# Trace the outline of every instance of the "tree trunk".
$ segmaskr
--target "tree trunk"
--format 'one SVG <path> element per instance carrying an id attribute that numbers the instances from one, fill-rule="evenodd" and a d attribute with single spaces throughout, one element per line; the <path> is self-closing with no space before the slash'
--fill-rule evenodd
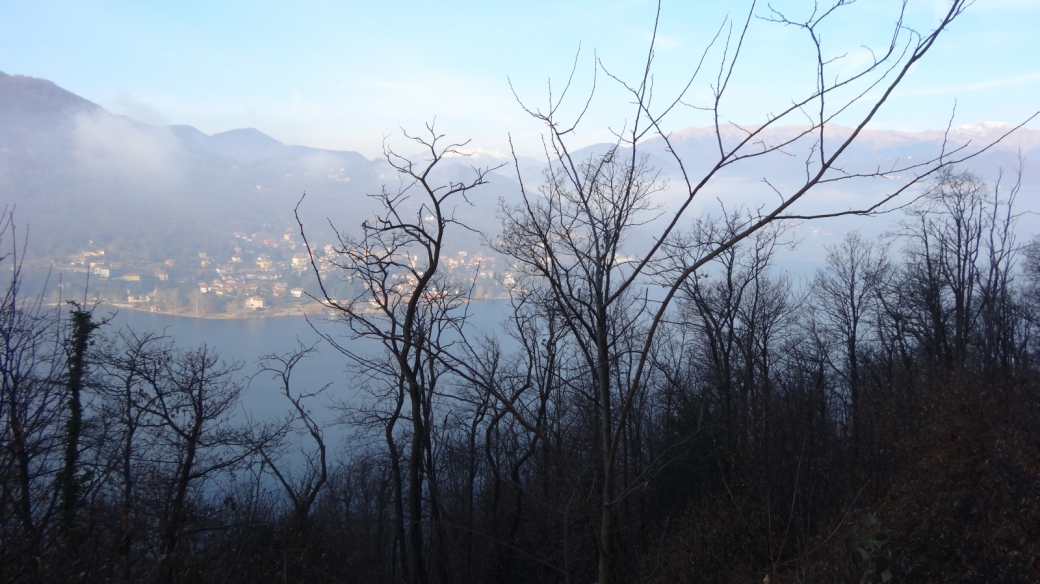
<path id="1" fill-rule="evenodd" d="M 393 433 L 400 415 L 403 397 L 399 395 L 397 408 L 385 427 L 385 434 L 391 465 L 391 478 L 393 487 L 393 501 L 395 514 L 394 523 L 396 536 L 401 553 L 401 562 L 402 568 L 407 577 L 410 567 L 408 550 L 409 544 L 406 538 L 404 505 L 403 500 L 403 491 L 400 456 L 397 450 Z"/>
<path id="2" fill-rule="evenodd" d="M 410 550 L 409 557 L 411 565 L 410 573 L 411 581 L 415 584 L 425 584 L 427 579 L 423 559 L 422 499 L 423 481 L 422 465 L 423 455 L 423 442 L 425 435 L 425 430 L 422 415 L 422 406 L 418 388 L 415 384 L 410 383 L 409 391 L 411 404 L 412 432 L 409 465 L 409 534 Z"/>
<path id="3" fill-rule="evenodd" d="M 611 577 L 611 537 L 613 525 L 614 483 L 614 463 L 611 453 L 612 433 L 609 357 L 608 353 L 607 320 L 606 307 L 601 305 L 597 320 L 597 379 L 599 396 L 601 452 L 603 467 L 603 479 L 600 526 L 599 531 L 599 584 L 609 584 Z"/>
<path id="4" fill-rule="evenodd" d="M 72 540 L 73 524 L 78 506 L 79 486 L 76 475 L 77 471 L 80 438 L 82 431 L 82 410 L 81 395 L 85 370 L 85 356 L 92 331 L 98 327 L 97 323 L 92 322 L 92 312 L 78 307 L 69 314 L 72 321 L 71 345 L 68 360 L 68 375 L 67 382 L 69 417 L 66 424 L 66 438 L 63 467 L 60 476 L 62 517 L 65 533 L 70 545 L 76 545 Z"/>

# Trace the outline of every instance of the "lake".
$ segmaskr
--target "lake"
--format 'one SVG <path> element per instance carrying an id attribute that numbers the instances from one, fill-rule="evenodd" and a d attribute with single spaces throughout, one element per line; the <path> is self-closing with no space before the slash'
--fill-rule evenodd
<path id="1" fill-rule="evenodd" d="M 243 398 L 243 414 L 258 420 L 270 419 L 284 414 L 289 406 L 269 374 L 258 374 L 258 359 L 265 355 L 285 354 L 302 344 L 307 346 L 316 345 L 317 352 L 304 360 L 293 371 L 294 392 L 314 390 L 328 384 L 328 396 L 339 401 L 353 401 L 359 391 L 354 376 L 348 370 L 349 360 L 322 339 L 315 328 L 327 333 L 356 352 L 364 350 L 366 344 L 371 346 L 370 351 L 378 350 L 378 344 L 368 340 L 352 340 L 344 337 L 348 331 L 344 324 L 331 322 L 327 316 L 312 316 L 308 319 L 302 316 L 288 316 L 248 319 L 207 319 L 119 309 L 108 328 L 111 333 L 126 325 L 137 332 L 162 331 L 174 339 L 178 347 L 186 349 L 205 344 L 216 349 L 224 359 L 241 363 L 242 378 L 253 376 Z M 511 306 L 508 300 L 481 300 L 471 303 L 471 329 L 475 334 L 499 329 Z M 336 414 L 319 399 L 313 404 L 316 418 L 331 422 Z M 113 310 L 101 305 L 96 314 L 103 318 Z"/>

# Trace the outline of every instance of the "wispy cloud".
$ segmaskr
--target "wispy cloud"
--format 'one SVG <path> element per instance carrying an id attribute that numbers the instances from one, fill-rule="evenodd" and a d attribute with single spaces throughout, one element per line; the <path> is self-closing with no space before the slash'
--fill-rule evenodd
<path id="1" fill-rule="evenodd" d="M 658 34 L 655 39 L 654 37 L 655 48 L 666 51 L 681 48 L 685 43 L 674 37 Z M 652 39 L 651 34 L 645 34 L 641 36 L 648 45 Z"/>
<path id="2" fill-rule="evenodd" d="M 1025 86 L 1040 82 L 1040 71 L 987 80 L 974 83 L 955 85 L 938 85 L 908 89 L 901 92 L 904 96 L 941 96 L 961 94 L 970 92 L 987 90 L 1006 87 L 1018 87 Z"/>
<path id="3" fill-rule="evenodd" d="M 81 172 L 92 175 L 101 175 L 128 181 L 133 184 L 159 184 L 177 180 L 180 144 L 167 128 L 158 128 L 140 125 L 126 119 L 105 114 L 84 113 L 76 116 L 73 137 L 73 152 Z"/>
<path id="4" fill-rule="evenodd" d="M 149 104 L 142 101 L 125 91 L 121 91 L 115 95 L 112 99 L 104 103 L 108 110 L 118 115 L 122 115 L 143 123 L 155 125 L 170 125 L 170 120 L 155 108 Z"/>
<path id="5" fill-rule="evenodd" d="M 399 92 L 407 91 L 410 89 L 408 85 L 398 82 L 378 79 L 363 79 L 356 82 L 359 87 L 389 90 Z"/>
<path id="6" fill-rule="evenodd" d="M 320 104 L 308 101 L 304 99 L 300 92 L 296 91 L 291 91 L 291 101 L 290 114 L 294 117 L 302 119 L 309 119 L 318 118 L 324 116 L 328 113 L 327 108 Z"/>

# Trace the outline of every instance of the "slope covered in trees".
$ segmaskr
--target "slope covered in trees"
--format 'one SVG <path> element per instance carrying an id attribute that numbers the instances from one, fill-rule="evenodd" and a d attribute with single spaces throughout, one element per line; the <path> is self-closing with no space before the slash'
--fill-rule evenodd
<path id="1" fill-rule="evenodd" d="M 1040 245 L 1015 241 L 1011 190 L 998 191 L 969 172 L 951 171 L 941 176 L 934 191 L 905 214 L 899 235 L 879 244 L 853 232 L 832 249 L 812 282 L 796 283 L 775 265 L 774 252 L 786 242 L 783 229 L 763 233 L 722 253 L 687 287 L 653 351 L 650 372 L 618 441 L 613 574 L 623 581 L 745 582 L 769 577 L 808 582 L 879 580 L 887 570 L 898 581 L 1028 582 L 1037 576 L 1036 489 L 1040 459 L 1036 324 L 1040 316 Z M 603 479 L 596 462 L 597 423 L 581 351 L 558 312 L 534 293 L 518 298 L 506 328 L 516 350 L 476 343 L 486 386 L 426 354 L 419 405 L 397 402 L 392 362 L 357 372 L 372 397 L 350 409 L 348 446 L 324 443 L 327 429 L 309 418 L 319 388 L 294 387 L 290 371 L 307 363 L 307 351 L 266 362 L 285 381 L 285 418 L 247 427 L 230 417 L 245 381 L 240 364 L 222 363 L 211 347 L 181 348 L 153 333 L 81 327 L 82 310 L 54 312 L 19 296 L 15 279 L 3 303 L 3 363 L 2 568 L 5 579 L 55 581 L 82 575 L 93 581 L 394 581 L 414 568 L 405 555 L 418 548 L 429 581 L 588 581 L 596 571 L 595 493 Z M 82 420 L 70 469 L 70 406 L 74 367 L 81 367 Z M 698 226 L 691 238 L 710 239 L 712 229 L 733 229 L 740 216 Z M 414 435 L 411 411 L 425 412 L 426 440 L 407 446 Z M 422 482 L 417 516 L 408 513 L 408 491 L 416 479 Z M 621 373 L 630 366 L 624 345 L 616 348 Z M 419 475 L 406 471 L 415 457 L 423 459 Z M 404 541 L 420 525 L 421 541 Z M 437 385 L 427 375 L 442 368 Z"/>
<path id="2" fill-rule="evenodd" d="M 277 381 L 285 414 L 267 421 L 235 415 L 246 383 L 241 364 L 226 362 L 209 346 L 185 348 L 154 332 L 109 329 L 87 305 L 50 308 L 21 290 L 24 246 L 9 212 L 0 226 L 8 284 L 0 309 L 0 433 L 0 571 L 8 580 L 436 582 L 889 582 L 1028 582 L 1039 576 L 1039 399 L 1040 242 L 1017 239 L 1022 172 L 974 174 L 993 144 L 954 141 L 954 131 L 882 167 L 860 156 L 874 115 L 967 5 L 955 0 L 927 33 L 908 27 L 897 13 L 888 50 L 835 76 L 819 35 L 844 1 L 799 22 L 771 9 L 761 20 L 800 31 L 816 54 L 806 91 L 753 127 L 720 122 L 729 84 L 755 13 L 722 28 L 704 51 L 720 65 L 710 86 L 711 139 L 664 129 L 702 69 L 668 101 L 654 94 L 652 50 L 637 80 L 626 83 L 597 61 L 595 70 L 619 84 L 633 109 L 613 143 L 580 150 L 571 144 L 585 109 L 566 119 L 563 94 L 552 95 L 547 110 L 520 104 L 544 128 L 546 159 L 540 179 L 530 182 L 515 159 L 516 196 L 499 200 L 497 232 L 462 215 L 500 167 L 449 165 L 467 143 L 451 143 L 432 125 L 410 138 L 416 157 L 387 148 L 385 166 L 397 178 L 370 192 L 375 210 L 336 232 L 336 242 L 313 254 L 307 198 L 297 204 L 296 222 L 320 290 L 313 295 L 331 311 L 338 329 L 323 336 L 350 367 L 342 396 L 325 387 L 301 387 L 293 374 L 315 357 L 310 346 L 261 359 L 260 371 Z M 497 332 L 475 335 L 469 319 L 474 283 L 451 278 L 445 249 L 457 233 L 479 238 L 512 263 L 509 312 Z M 899 225 L 879 240 L 852 230 L 828 250 L 825 263 L 808 282 L 795 280 L 776 261 L 798 222 L 898 212 Z M 335 407 L 348 438 L 336 444 L 321 408 Z M 743 168 L 765 175 L 756 184 L 725 187 Z M 861 199 L 827 198 L 830 192 L 862 185 Z M 366 340 L 374 350 L 362 351 L 346 340 Z M 833 125 L 836 117 L 852 117 L 848 129 Z"/>

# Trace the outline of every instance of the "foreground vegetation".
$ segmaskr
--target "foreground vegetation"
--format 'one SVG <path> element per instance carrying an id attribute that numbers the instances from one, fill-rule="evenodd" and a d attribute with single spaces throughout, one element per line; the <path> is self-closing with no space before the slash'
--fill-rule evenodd
<path id="1" fill-rule="evenodd" d="M 861 582 L 865 581 L 1024 582 L 1039 576 L 1040 373 L 1035 333 L 1040 311 L 1040 247 L 1016 244 L 1010 200 L 971 174 L 950 172 L 903 219 L 900 232 L 881 243 L 849 233 L 809 285 L 798 286 L 772 263 L 785 231 L 776 228 L 730 248 L 686 285 L 652 351 L 651 363 L 620 439 L 614 479 L 612 571 L 620 581 L 701 582 Z M 326 444 L 327 428 L 311 419 L 319 388 L 294 388 L 290 372 L 311 358 L 306 350 L 262 362 L 283 384 L 287 414 L 281 420 L 245 425 L 233 414 L 245 381 L 239 366 L 222 362 L 211 347 L 181 348 L 157 333 L 109 329 L 82 305 L 54 313 L 19 293 L 19 254 L 8 215 L 4 266 L 15 268 L 2 305 L 3 450 L 0 468 L 0 574 L 17 581 L 393 582 L 421 576 L 429 581 L 589 581 L 595 578 L 601 517 L 595 494 L 605 480 L 596 445 L 600 426 L 581 345 L 543 289 L 532 286 L 514 297 L 510 352 L 491 339 L 468 341 L 469 368 L 416 342 L 420 405 L 413 404 L 394 358 L 359 365 L 354 387 L 372 397 L 344 412 L 348 444 Z M 626 335 L 610 334 L 613 375 L 630 376 L 635 365 Z M 416 317 L 435 328 L 455 326 L 456 319 L 429 319 L 438 305 L 450 316 L 462 305 L 441 295 Z M 691 243 L 740 225 L 740 214 L 697 225 Z"/>
<path id="2" fill-rule="evenodd" d="M 0 433 L 0 575 L 15 581 L 210 582 L 807 582 L 1026 582 L 1040 577 L 1040 360 L 1035 336 L 1040 315 L 1040 243 L 1015 240 L 1017 187 L 979 179 L 965 164 L 993 145 L 941 143 L 931 158 L 898 157 L 885 168 L 846 156 L 885 102 L 967 3 L 955 0 L 930 32 L 920 33 L 896 13 L 888 47 L 835 76 L 831 51 L 820 46 L 825 22 L 852 4 L 843 1 L 795 20 L 776 10 L 723 24 L 700 60 L 717 57 L 718 72 L 702 96 L 689 92 L 701 67 L 670 98 L 653 100 L 652 45 L 639 80 L 626 84 L 596 61 L 596 71 L 617 82 L 633 109 L 612 144 L 575 153 L 569 144 L 592 96 L 571 120 L 562 120 L 563 92 L 526 111 L 545 127 L 544 181 L 531 191 L 516 160 L 519 196 L 499 204 L 500 230 L 481 233 L 498 258 L 509 262 L 511 312 L 496 335 L 476 336 L 467 321 L 477 282 L 452 279 L 446 240 L 487 227 L 461 224 L 455 213 L 496 169 L 476 167 L 468 180 L 438 164 L 465 151 L 433 130 L 410 139 L 424 153 L 413 161 L 386 150 L 400 185 L 372 196 L 377 210 L 318 256 L 297 217 L 314 298 L 338 316 L 340 333 L 324 336 L 351 371 L 338 389 L 297 386 L 293 373 L 316 359 L 310 346 L 260 359 L 261 372 L 280 384 L 286 412 L 276 420 L 244 420 L 237 407 L 247 382 L 240 364 L 224 362 L 212 347 L 183 347 L 153 331 L 112 330 L 88 305 L 72 303 L 55 312 L 21 293 L 22 245 L 7 214 L 2 227 L 8 284 L 0 306 Z M 754 127 L 727 126 L 721 105 L 752 21 L 798 30 L 814 53 L 809 88 Z M 774 264 L 794 222 L 891 212 L 893 204 L 906 208 L 898 228 L 879 242 L 849 232 L 809 283 L 796 283 Z M 705 95 L 693 108 L 714 118 L 711 150 L 687 155 L 661 120 Z M 709 185 L 743 174 L 766 174 L 758 185 L 741 184 L 741 201 L 719 200 L 721 214 L 690 217 Z M 860 205 L 810 196 L 827 188 L 864 194 Z M 332 402 L 342 415 L 335 430 L 312 412 Z M 846 130 L 833 125 L 837 117 L 856 119 Z"/>

